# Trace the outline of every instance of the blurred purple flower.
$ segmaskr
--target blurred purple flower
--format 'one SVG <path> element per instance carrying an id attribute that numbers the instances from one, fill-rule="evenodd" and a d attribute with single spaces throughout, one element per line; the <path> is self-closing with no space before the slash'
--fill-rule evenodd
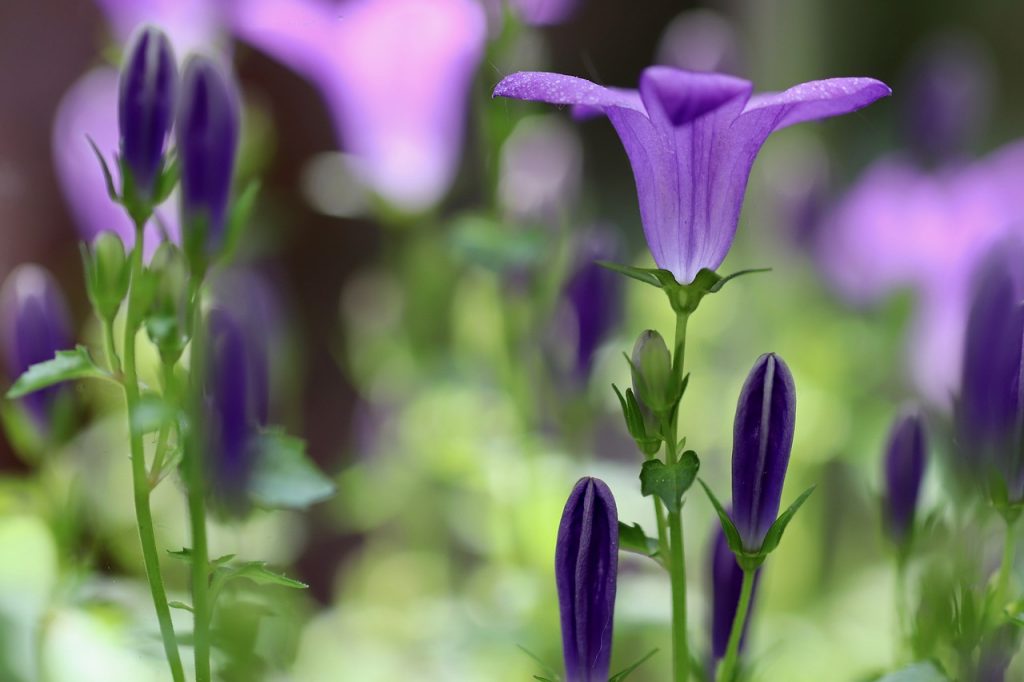
<path id="1" fill-rule="evenodd" d="M 1024 499 L 1024 470 L 1021 459 L 1022 428 L 1024 424 L 1024 396 L 1022 392 L 1021 375 L 1024 363 L 1024 243 L 1014 238 L 997 245 L 982 266 L 968 316 L 960 392 L 956 405 L 957 441 L 964 455 L 962 463 L 983 479 L 995 474 L 1004 479 L 1011 502 Z"/>
<path id="2" fill-rule="evenodd" d="M 734 508 L 732 519 L 739 533 L 745 550 L 755 552 L 759 550 L 765 535 L 777 516 L 794 436 L 796 413 L 796 394 L 792 376 L 785 362 L 772 352 L 761 356 L 751 370 L 741 391 L 735 417 L 732 462 L 732 495 Z"/>
<path id="3" fill-rule="evenodd" d="M 71 349 L 74 345 L 69 316 L 63 294 L 51 274 L 42 267 L 31 264 L 17 266 L 9 275 L 0 289 L 0 330 L 7 376 L 12 383 L 33 364 L 53 359 L 57 351 Z M 52 409 L 63 388 L 55 386 L 26 395 L 21 401 L 30 416 L 42 431 L 48 428 Z"/>
<path id="4" fill-rule="evenodd" d="M 503 145 L 501 151 L 498 196 L 503 209 L 517 220 L 534 220 L 558 225 L 579 196 L 582 172 L 582 150 L 576 131 L 559 118 L 551 116 L 525 118 L 518 123 Z"/>
<path id="5" fill-rule="evenodd" d="M 725 656 L 732 627 L 738 608 L 742 588 L 743 572 L 728 544 L 721 524 L 715 522 L 712 543 L 710 548 L 709 567 L 712 600 L 711 617 L 711 660 L 712 674 L 719 661 Z M 760 576 L 760 568 L 755 575 L 754 584 L 748 611 L 748 616 L 754 605 Z M 750 624 L 749 616 L 740 639 L 740 651 L 743 650 Z"/>
<path id="6" fill-rule="evenodd" d="M 822 271 L 843 296 L 855 304 L 870 304 L 903 287 L 918 295 L 918 309 L 908 344 L 911 375 L 921 394 L 936 405 L 946 406 L 958 383 L 971 278 L 980 261 L 997 241 L 1024 230 L 1024 142 L 1009 145 L 973 164 L 943 167 L 929 174 L 902 158 L 892 157 L 876 162 L 825 218 L 817 232 L 815 249 Z"/>
<path id="7" fill-rule="evenodd" d="M 182 57 L 193 51 L 208 52 L 214 49 L 222 42 L 225 16 L 232 0 L 96 0 L 96 4 L 105 12 L 118 42 L 127 43 L 138 26 L 147 23 L 159 25 L 169 36 L 177 54 Z"/>
<path id="8" fill-rule="evenodd" d="M 466 118 L 467 99 L 474 72 L 483 54 L 487 26 L 482 6 L 473 0 L 350 0 L 338 4 L 320 0 L 240 0 L 232 17 L 236 31 L 244 39 L 294 69 L 319 88 L 331 112 L 341 144 L 360 162 L 357 170 L 367 185 L 393 205 L 408 212 L 420 212 L 438 203 L 452 182 L 458 166 Z"/>
<path id="9" fill-rule="evenodd" d="M 912 146 L 923 158 L 933 161 L 942 161 L 962 155 L 975 135 L 982 129 L 989 114 L 993 85 L 993 67 L 991 57 L 979 41 L 966 34 L 941 34 L 933 37 L 918 49 L 907 70 L 903 112 L 905 132 Z"/>
<path id="10" fill-rule="evenodd" d="M 555 571 L 560 610 L 566 682 L 607 682 L 612 644 L 613 618 L 616 589 L 618 553 L 618 520 L 615 500 L 608 486 L 598 478 L 584 477 L 577 482 L 565 505 L 558 533 L 555 561 Z"/>
<path id="11" fill-rule="evenodd" d="M 900 416 L 893 425 L 889 435 L 884 458 L 884 478 L 883 507 L 884 527 L 890 538 L 898 544 L 903 544 L 910 535 L 913 527 L 920 489 L 927 461 L 927 444 L 923 418 L 918 411 L 909 411 Z"/>
<path id="12" fill-rule="evenodd" d="M 596 260 L 614 261 L 619 253 L 618 241 L 613 233 L 606 231 L 593 231 L 584 236 L 577 251 L 577 266 L 565 286 L 564 296 L 569 305 L 575 328 L 576 348 L 574 370 L 576 378 L 584 381 L 590 376 L 598 350 L 621 316 L 621 278 L 606 268 L 597 265 Z"/>
<path id="13" fill-rule="evenodd" d="M 92 70 L 79 79 L 64 96 L 58 107 L 52 138 L 52 153 L 59 183 L 72 214 L 81 239 L 90 243 L 102 231 L 113 231 L 121 238 L 127 248 L 132 248 L 135 240 L 134 227 L 125 211 L 108 197 L 101 168 L 86 138 L 91 137 L 110 163 L 119 144 L 118 115 L 118 71 L 103 67 Z M 180 232 L 176 202 L 170 200 L 156 210 L 156 217 L 148 222 L 144 235 L 144 252 L 147 258 L 151 256 L 162 239 L 160 226 L 165 227 L 172 240 L 177 241 Z"/>
<path id="14" fill-rule="evenodd" d="M 226 222 L 240 128 L 240 105 L 234 83 L 212 59 L 195 55 L 187 60 L 181 82 L 181 100 L 175 126 L 177 151 L 181 167 L 181 194 L 183 219 L 187 230 L 193 230 L 200 220 L 206 229 L 204 236 L 209 249 L 220 247 Z"/>
<path id="15" fill-rule="evenodd" d="M 715 269 L 722 263 L 735 235 L 749 173 L 760 147 L 772 132 L 797 123 L 853 112 L 891 93 L 882 82 L 866 78 L 832 79 L 801 84 L 780 93 L 766 93 L 752 96 L 751 82 L 721 74 L 690 72 L 656 65 L 643 71 L 638 91 L 603 87 L 579 78 L 552 73 L 522 72 L 506 77 L 494 89 L 495 96 L 577 106 L 577 114 L 605 113 L 617 130 L 633 167 L 645 236 L 657 266 L 670 271 L 680 283 L 690 283 L 701 268 Z"/>
<path id="16" fill-rule="evenodd" d="M 535 26 L 546 26 L 559 24 L 571 18 L 580 3 L 580 0 L 508 0 L 524 23 Z"/>
<path id="17" fill-rule="evenodd" d="M 156 179 L 163 165 L 165 145 L 173 121 L 177 81 L 177 69 L 174 55 L 167 36 L 158 29 L 151 26 L 145 26 L 134 36 L 120 75 L 118 118 L 120 137 L 120 158 L 129 171 L 134 188 L 141 198 L 147 199 L 151 196 Z"/>
<path id="18" fill-rule="evenodd" d="M 702 8 L 683 11 L 672 20 L 663 33 L 657 49 L 657 63 L 685 70 L 734 74 L 740 73 L 740 53 L 735 29 L 726 17 L 712 10 Z"/>
<path id="19" fill-rule="evenodd" d="M 203 417 L 207 467 L 211 495 L 220 513 L 239 516 L 248 509 L 247 488 L 255 458 L 255 437 L 261 427 L 266 426 L 266 407 L 268 402 L 266 357 L 260 336 L 247 335 L 243 324 L 223 307 L 216 307 L 207 315 L 205 409 Z"/>

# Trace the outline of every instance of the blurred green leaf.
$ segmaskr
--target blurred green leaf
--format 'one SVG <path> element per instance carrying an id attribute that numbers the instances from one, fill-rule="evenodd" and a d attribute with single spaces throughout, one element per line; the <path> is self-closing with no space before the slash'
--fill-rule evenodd
<path id="1" fill-rule="evenodd" d="M 106 161 L 95 142 L 90 136 L 86 135 L 86 138 L 96 157 L 100 165 L 102 171 L 107 192 L 110 199 L 120 204 L 121 200 L 115 187 L 112 175 L 108 165 Z"/>
<path id="2" fill-rule="evenodd" d="M 638 523 L 628 525 L 620 521 L 618 525 L 619 531 L 619 550 L 625 551 L 653 558 L 661 563 L 658 556 L 659 549 L 658 542 L 655 538 L 648 537 Z"/>
<path id="3" fill-rule="evenodd" d="M 697 480 L 703 488 L 718 516 L 729 547 L 735 554 L 740 554 L 744 552 L 742 541 L 734 524 L 726 511 L 707 485 L 701 478 Z"/>
<path id="4" fill-rule="evenodd" d="M 886 675 L 878 679 L 877 682 L 949 682 L 948 678 L 944 675 L 935 667 L 933 663 L 925 661 L 915 663 L 901 670 Z"/>
<path id="5" fill-rule="evenodd" d="M 658 288 L 663 288 L 669 285 L 674 285 L 678 286 L 672 274 L 666 270 L 654 268 L 643 268 L 628 266 L 606 261 L 596 261 L 597 265 Z"/>
<path id="6" fill-rule="evenodd" d="M 693 483 L 699 468 L 699 459 L 694 451 L 685 451 L 676 464 L 666 464 L 657 458 L 645 461 L 640 472 L 641 491 L 644 496 L 658 495 L 670 511 L 677 512 L 681 507 L 681 498 Z"/>
<path id="7" fill-rule="evenodd" d="M 549 254 L 549 236 L 546 230 L 523 228 L 516 229 L 485 216 L 479 215 L 466 215 L 459 219 L 450 236 L 452 248 L 464 261 L 501 272 L 513 268 L 527 267 L 538 263 Z"/>
<path id="8" fill-rule="evenodd" d="M 652 650 L 635 662 L 626 668 L 610 677 L 608 682 L 620 682 L 625 679 L 644 663 L 660 651 L 657 648 Z"/>
<path id="9" fill-rule="evenodd" d="M 174 423 L 178 416 L 178 412 L 176 408 L 165 401 L 157 394 L 150 392 L 145 392 L 132 412 L 132 424 L 138 433 L 149 433 L 158 430 L 166 425 Z"/>
<path id="10" fill-rule="evenodd" d="M 194 608 L 186 603 L 179 601 L 169 601 L 168 604 L 169 607 L 194 613 Z"/>
<path id="11" fill-rule="evenodd" d="M 266 562 L 260 561 L 252 561 L 236 566 L 226 566 L 218 569 L 225 572 L 223 578 L 224 582 L 234 579 L 243 578 L 259 584 L 272 584 L 297 589 L 306 589 L 309 585 L 273 571 L 266 567 Z"/>
<path id="12" fill-rule="evenodd" d="M 304 440 L 287 435 L 277 428 L 263 432 L 260 436 L 258 460 L 250 484 L 250 495 L 256 505 L 268 508 L 304 509 L 332 496 L 336 490 L 334 483 L 323 474 L 308 458 Z"/>
<path id="13" fill-rule="evenodd" d="M 7 392 L 7 397 L 12 399 L 20 397 L 65 381 L 90 378 L 116 381 L 111 374 L 97 366 L 84 346 L 78 345 L 75 350 L 65 351 L 58 351 L 53 359 L 32 365 L 27 371 L 20 376 Z"/>
<path id="14" fill-rule="evenodd" d="M 533 679 L 545 682 L 559 682 L 561 678 L 559 674 L 549 665 L 538 656 L 523 646 L 517 643 L 516 647 L 537 663 L 542 669 L 544 674 L 550 677 L 544 677 L 537 675 L 533 675 Z"/>
<path id="15" fill-rule="evenodd" d="M 760 549 L 760 554 L 766 555 L 775 550 L 781 540 L 783 533 L 795 514 L 813 492 L 816 486 L 811 486 L 800 495 L 797 499 L 783 514 L 778 517 L 769 529 L 767 533 Z"/>

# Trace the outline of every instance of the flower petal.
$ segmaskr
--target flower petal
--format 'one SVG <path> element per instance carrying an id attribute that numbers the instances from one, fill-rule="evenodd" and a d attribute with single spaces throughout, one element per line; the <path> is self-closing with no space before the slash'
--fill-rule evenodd
<path id="1" fill-rule="evenodd" d="M 747 101 L 752 91 L 752 85 L 749 81 L 723 74 L 688 71 L 664 66 L 654 66 L 645 69 L 641 76 L 639 88 L 641 98 L 650 118 L 659 126 L 666 125 L 676 127 L 685 125 L 706 114 L 720 109 L 729 103 L 735 101 L 734 107 Z"/>
<path id="2" fill-rule="evenodd" d="M 761 93 L 751 97 L 742 114 L 736 122 L 735 134 L 744 135 L 759 146 L 770 133 L 795 124 L 854 112 L 881 98 L 891 95 L 891 89 L 882 82 L 869 78 L 835 78 L 799 84 L 779 93 Z"/>
<path id="3" fill-rule="evenodd" d="M 558 105 L 574 105 L 591 111 L 595 109 L 605 111 L 611 108 L 631 109 L 646 116 L 646 112 L 637 91 L 605 87 L 581 78 L 560 74 L 544 72 L 517 72 L 504 78 L 496 85 L 492 96 L 531 101 L 535 101 Z"/>

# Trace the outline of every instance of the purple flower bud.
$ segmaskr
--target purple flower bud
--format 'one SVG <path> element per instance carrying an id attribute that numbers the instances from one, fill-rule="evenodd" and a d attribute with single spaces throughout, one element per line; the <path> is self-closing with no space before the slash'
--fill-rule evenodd
<path id="1" fill-rule="evenodd" d="M 234 84 L 210 58 L 193 55 L 186 63 L 182 80 L 182 94 L 176 122 L 177 149 L 181 164 L 181 183 L 183 223 L 186 231 L 195 229 L 197 221 L 206 221 L 206 244 L 212 249 L 219 247 L 226 220 L 226 216 L 233 175 L 240 123 L 238 95 Z"/>
<path id="2" fill-rule="evenodd" d="M 883 501 L 883 512 L 886 530 L 894 542 L 901 544 L 907 539 L 912 529 L 921 484 L 925 469 L 927 444 L 923 420 L 919 412 L 911 411 L 901 416 L 893 425 L 888 441 L 884 462 L 885 486 Z"/>
<path id="3" fill-rule="evenodd" d="M 565 296 L 575 317 L 576 341 L 575 373 L 578 378 L 585 379 L 590 375 L 598 349 L 619 318 L 621 304 L 620 297 L 622 277 L 596 264 L 597 260 L 614 260 L 618 249 L 614 234 L 607 232 L 596 232 L 585 239 L 579 250 L 579 265 L 566 284 Z"/>
<path id="4" fill-rule="evenodd" d="M 153 26 L 146 26 L 137 32 L 128 51 L 128 55 L 120 76 L 118 113 L 121 156 L 130 173 L 135 190 L 141 197 L 150 198 L 157 176 L 162 167 L 165 143 L 173 122 L 177 80 L 177 68 L 170 42 L 163 32 Z"/>
<path id="5" fill-rule="evenodd" d="M 6 368 L 9 380 L 13 382 L 33 364 L 53 359 L 57 351 L 71 349 L 73 344 L 68 312 L 62 292 L 51 274 L 40 266 L 25 264 L 14 269 L 6 279 L 0 293 L 0 327 Z M 39 428 L 46 429 L 53 405 L 63 388 L 56 386 L 31 393 L 23 398 L 22 403 Z"/>
<path id="6" fill-rule="evenodd" d="M 968 316 L 963 360 L 961 389 L 956 408 L 956 422 L 959 445 L 964 455 L 962 464 L 972 463 L 971 472 L 984 480 L 995 474 L 1004 477 L 1010 501 L 1020 500 L 1024 492 L 1019 453 L 1021 419 L 1024 414 L 1024 402 L 1021 395 L 1022 347 L 1024 333 L 1024 244 L 1012 240 L 1000 244 L 982 266 Z"/>
<path id="7" fill-rule="evenodd" d="M 254 458 L 254 439 L 260 427 L 265 425 L 266 357 L 260 347 L 259 340 L 246 336 L 240 323 L 224 308 L 214 308 L 207 317 L 205 417 L 206 459 L 211 494 L 222 513 L 239 515 L 247 509 L 246 493 Z"/>
<path id="8" fill-rule="evenodd" d="M 711 620 L 711 662 L 713 668 L 725 656 L 742 589 L 743 572 L 728 544 L 720 523 L 715 523 L 714 535 L 710 555 L 710 570 L 712 599 Z M 748 611 L 748 615 L 753 606 L 760 574 L 758 568 Z M 745 624 L 740 643 L 740 651 L 744 646 L 749 625 L 749 618 Z"/>
<path id="9" fill-rule="evenodd" d="M 618 554 L 618 520 L 615 500 L 608 486 L 598 478 L 584 477 L 577 482 L 565 505 L 558 533 L 555 561 L 556 582 L 560 607 L 566 682 L 607 682 L 611 651 Z"/>
<path id="10" fill-rule="evenodd" d="M 796 411 L 795 385 L 788 366 L 773 352 L 759 357 L 741 390 L 735 418 L 732 468 L 733 520 L 743 542 L 744 550 L 759 551 L 765 535 L 777 516 L 794 434 Z"/>

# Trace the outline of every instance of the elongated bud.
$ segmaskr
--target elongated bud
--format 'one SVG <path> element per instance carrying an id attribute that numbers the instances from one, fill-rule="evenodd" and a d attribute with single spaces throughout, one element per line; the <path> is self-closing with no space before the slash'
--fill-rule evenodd
<path id="1" fill-rule="evenodd" d="M 567 682 L 607 682 L 612 643 L 613 615 L 616 590 L 618 549 L 618 519 L 615 501 L 608 486 L 599 479 L 586 477 L 577 482 L 565 505 L 558 533 L 555 561 L 555 571 L 561 618 L 564 658 Z"/>
<path id="2" fill-rule="evenodd" d="M 40 266 L 26 263 L 14 269 L 6 279 L 0 293 L 0 330 L 8 379 L 12 382 L 34 364 L 54 359 L 56 351 L 71 349 L 73 344 L 68 312 L 62 292 L 51 274 Z M 62 387 L 52 387 L 29 394 L 20 400 L 41 431 L 49 429 L 52 409 L 61 391 Z"/>
<path id="3" fill-rule="evenodd" d="M 674 401 L 672 381 L 672 361 L 671 354 L 662 336 L 654 330 L 646 330 L 639 335 L 633 349 L 631 363 L 634 391 L 641 403 L 656 413 L 664 412 L 670 408 Z"/>
<path id="4" fill-rule="evenodd" d="M 247 488 L 255 461 L 256 436 L 263 425 L 260 412 L 267 399 L 258 393 L 266 388 L 266 383 L 255 375 L 254 360 L 265 358 L 252 350 L 253 340 L 246 338 L 242 325 L 226 309 L 214 308 L 207 316 L 205 415 L 201 415 L 205 423 L 207 468 L 211 494 L 215 508 L 222 514 L 238 516 L 248 510 Z"/>
<path id="5" fill-rule="evenodd" d="M 711 657 L 712 669 L 725 656 L 727 649 L 733 623 L 737 613 L 742 588 L 743 572 L 729 546 L 720 524 L 716 523 L 709 557 L 712 594 L 711 625 Z M 760 570 L 758 569 L 748 611 L 752 610 L 759 580 Z M 740 648 L 742 652 L 750 622 L 748 618 L 740 642 Z"/>
<path id="6" fill-rule="evenodd" d="M 177 84 L 177 70 L 174 54 L 169 40 L 163 32 L 152 26 L 145 26 L 136 33 L 130 44 L 119 82 L 119 106 L 120 150 L 122 162 L 129 172 L 131 186 L 138 197 L 145 200 L 152 196 L 155 182 L 163 166 L 165 146 L 173 121 Z"/>
<path id="7" fill-rule="evenodd" d="M 744 549 L 753 552 L 759 550 L 766 533 L 778 514 L 782 491 L 794 435 L 796 408 L 795 386 L 789 369 L 777 355 L 771 353 L 760 356 L 749 374 L 740 394 L 735 419 L 732 464 L 732 482 L 734 511 L 733 520 L 742 540 Z"/>
<path id="8" fill-rule="evenodd" d="M 110 322 L 115 316 L 128 291 L 130 276 L 130 267 L 120 237 L 113 232 L 101 232 L 94 241 L 91 250 L 83 250 L 84 263 L 88 296 L 99 317 Z"/>
<path id="9" fill-rule="evenodd" d="M 903 544 L 912 532 L 920 488 L 926 465 L 926 438 L 923 420 L 919 413 L 912 411 L 900 417 L 893 425 L 887 444 L 884 463 L 885 485 L 883 500 L 883 513 L 886 531 L 891 539 L 898 544 Z"/>
<path id="10" fill-rule="evenodd" d="M 210 58 L 193 55 L 186 63 L 182 80 L 181 102 L 178 111 L 176 125 L 177 149 L 181 164 L 181 189 L 183 224 L 187 252 L 191 258 L 195 251 L 210 252 L 220 247 L 226 222 L 240 126 L 238 95 L 234 84 Z"/>

